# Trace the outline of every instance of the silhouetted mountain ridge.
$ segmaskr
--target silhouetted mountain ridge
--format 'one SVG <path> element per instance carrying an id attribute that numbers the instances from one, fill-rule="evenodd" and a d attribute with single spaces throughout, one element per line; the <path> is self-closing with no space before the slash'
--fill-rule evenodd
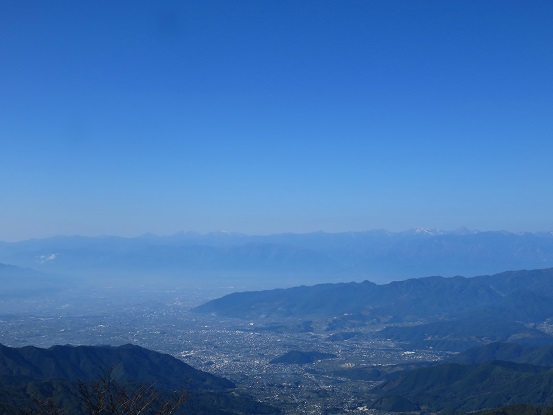
<path id="1" fill-rule="evenodd" d="M 32 403 L 32 399 L 46 400 L 51 398 L 60 407 L 73 414 L 85 413 L 78 398 L 79 382 L 92 382 L 97 380 L 109 370 L 112 380 L 130 388 L 141 385 L 153 388 L 164 396 L 175 390 L 184 391 L 191 395 L 179 413 L 195 414 L 277 414 L 278 410 L 256 401 L 247 395 L 236 391 L 234 384 L 228 380 L 200 371 L 169 355 L 156 352 L 133 345 L 125 345 L 117 347 L 105 346 L 54 346 L 48 349 L 43 349 L 30 346 L 19 348 L 12 348 L 0 345 L 0 402 L 12 408 L 25 408 Z"/>
<path id="2" fill-rule="evenodd" d="M 487 276 L 467 278 L 458 276 L 450 278 L 432 277 L 405 280 L 379 285 L 366 281 L 359 283 L 324 284 L 262 291 L 234 293 L 198 306 L 196 311 L 236 317 L 282 317 L 337 316 L 346 313 L 357 313 L 364 314 L 369 318 L 377 317 L 394 321 L 417 321 L 424 319 L 468 318 L 474 315 L 483 315 L 501 320 L 512 320 L 528 321 L 543 320 L 553 315 L 553 268 L 540 270 L 508 272 Z"/>
<path id="3" fill-rule="evenodd" d="M 155 383 L 162 387 L 175 388 L 185 385 L 189 390 L 220 390 L 236 387 L 232 382 L 195 369 L 183 362 L 171 356 L 128 344 L 119 347 L 105 346 L 54 346 L 48 349 L 44 349 L 30 346 L 19 348 L 12 348 L 0 345 L 0 376 L 23 376 L 35 379 L 49 379 L 56 378 L 70 380 L 87 380 L 94 379 L 106 369 L 112 369 L 114 378 L 120 381 L 130 381 L 151 384 Z"/>

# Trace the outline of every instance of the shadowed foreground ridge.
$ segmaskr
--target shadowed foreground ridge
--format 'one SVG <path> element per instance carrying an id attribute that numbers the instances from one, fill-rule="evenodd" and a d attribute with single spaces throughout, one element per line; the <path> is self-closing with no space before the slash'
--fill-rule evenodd
<path id="1" fill-rule="evenodd" d="M 426 407 L 434 411 L 452 410 L 467 412 L 488 408 L 499 407 L 503 405 L 523 404 L 550 405 L 553 394 L 553 368 L 502 361 L 490 361 L 485 363 L 464 365 L 451 363 L 413 370 L 395 379 L 388 381 L 373 390 L 383 397 L 374 404 L 374 408 L 400 412 L 408 405 L 414 408 Z M 401 397 L 401 400 L 394 401 L 393 397 Z"/>
<path id="2" fill-rule="evenodd" d="M 86 385 L 93 384 L 108 373 L 112 381 L 131 391 L 135 391 L 141 388 L 151 389 L 163 399 L 168 399 L 175 391 L 186 394 L 187 398 L 183 405 L 174 413 L 231 414 L 245 413 L 268 414 L 279 413 L 276 409 L 256 401 L 247 395 L 238 392 L 232 382 L 196 369 L 169 355 L 156 352 L 133 345 L 125 345 L 117 347 L 105 346 L 54 346 L 48 349 L 43 349 L 30 346 L 19 348 L 12 348 L 0 345 L 0 400 L 5 413 L 23 413 L 16 411 L 31 407 L 35 401 L 45 402 L 50 401 L 69 414 L 85 414 L 86 412 L 79 398 L 79 388 L 82 384 Z"/>

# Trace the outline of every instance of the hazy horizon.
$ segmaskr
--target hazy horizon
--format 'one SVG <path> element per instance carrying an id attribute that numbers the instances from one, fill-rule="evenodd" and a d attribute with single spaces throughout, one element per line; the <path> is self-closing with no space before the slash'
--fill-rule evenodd
<path id="1" fill-rule="evenodd" d="M 535 231 L 519 230 L 495 229 L 475 229 L 462 226 L 454 229 L 441 229 L 435 228 L 413 227 L 404 229 L 394 230 L 378 228 L 355 230 L 339 230 L 335 231 L 315 230 L 302 232 L 286 231 L 281 232 L 251 233 L 237 231 L 219 230 L 215 230 L 204 232 L 185 230 L 180 230 L 170 233 L 158 233 L 146 231 L 141 233 L 124 235 L 118 234 L 53 234 L 41 236 L 36 236 L 20 239 L 0 239 L 0 242 L 12 243 L 17 242 L 21 242 L 34 239 L 46 239 L 60 237 L 74 237 L 95 238 L 110 237 L 130 239 L 151 236 L 162 238 L 176 236 L 186 234 L 191 234 L 203 236 L 218 234 L 241 235 L 251 237 L 260 236 L 289 235 L 305 235 L 321 233 L 326 234 L 360 233 L 375 232 L 387 232 L 395 234 L 414 232 L 443 233 L 453 233 L 462 232 L 473 233 L 502 232 L 516 234 L 534 234 L 553 233 L 550 229 L 539 230 Z"/>

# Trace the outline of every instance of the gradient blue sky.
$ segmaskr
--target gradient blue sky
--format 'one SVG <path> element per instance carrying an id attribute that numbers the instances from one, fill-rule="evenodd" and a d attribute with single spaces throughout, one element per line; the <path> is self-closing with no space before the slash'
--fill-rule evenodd
<path id="1" fill-rule="evenodd" d="M 128 0 L 52 1 L 2 0 L 0 6 L 0 241 L 64 234 L 133 236 L 146 232 L 169 234 L 182 230 L 205 232 L 223 229 L 248 233 L 331 231 L 358 231 L 381 227 L 395 231 L 416 227 L 451 229 L 463 226 L 483 230 L 552 231 L 553 223 L 553 1 L 413 1 L 299 1 L 295 0 L 153 1 Z"/>

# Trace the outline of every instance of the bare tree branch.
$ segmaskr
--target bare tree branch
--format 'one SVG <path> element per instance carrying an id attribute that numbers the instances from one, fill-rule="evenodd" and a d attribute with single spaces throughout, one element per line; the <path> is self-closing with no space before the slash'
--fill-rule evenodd
<path id="1" fill-rule="evenodd" d="M 167 397 L 161 395 L 154 385 L 147 386 L 143 385 L 139 386 L 123 385 L 119 382 L 115 381 L 112 376 L 113 368 L 107 370 L 103 370 L 96 381 L 86 382 L 79 381 L 78 386 L 79 398 L 87 411 L 86 415 L 170 415 L 187 400 L 189 394 L 182 392 L 174 392 L 171 396 Z"/>

